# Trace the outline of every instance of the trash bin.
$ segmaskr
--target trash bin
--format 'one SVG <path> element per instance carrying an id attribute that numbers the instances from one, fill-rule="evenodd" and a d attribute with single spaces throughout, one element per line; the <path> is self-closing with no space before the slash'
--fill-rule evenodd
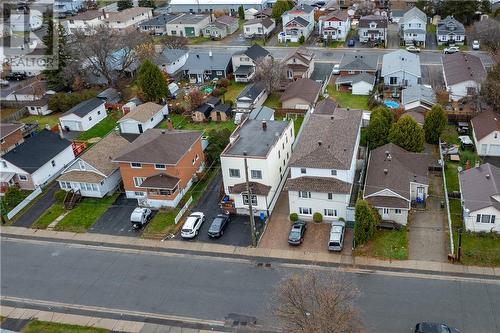
<path id="1" fill-rule="evenodd" d="M 444 209 L 445 205 L 444 201 L 441 201 L 441 205 L 440 203 L 441 209 Z"/>

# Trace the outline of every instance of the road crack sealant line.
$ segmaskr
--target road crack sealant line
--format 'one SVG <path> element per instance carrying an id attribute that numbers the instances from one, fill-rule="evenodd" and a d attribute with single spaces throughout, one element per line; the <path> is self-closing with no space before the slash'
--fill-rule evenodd
<path id="1" fill-rule="evenodd" d="M 500 284 L 500 276 L 470 273 L 448 272 L 436 271 L 420 269 L 411 269 L 390 267 L 374 266 L 359 264 L 355 265 L 339 263 L 313 261 L 309 260 L 254 256 L 235 254 L 155 247 L 142 246 L 86 241 L 80 241 L 68 239 L 58 239 L 43 237 L 36 237 L 21 235 L 13 235 L 1 234 L 2 238 L 6 241 L 19 242 L 24 242 L 43 245 L 48 243 L 71 248 L 80 248 L 98 251 L 119 252 L 133 254 L 152 254 L 160 256 L 181 257 L 190 257 L 197 260 L 207 260 L 230 261 L 235 263 L 250 264 L 256 264 L 260 263 L 267 264 L 272 268 L 312 269 L 323 270 L 329 270 L 335 268 L 342 272 L 354 274 L 377 275 L 385 275 L 404 278 L 416 278 L 481 283 Z"/>

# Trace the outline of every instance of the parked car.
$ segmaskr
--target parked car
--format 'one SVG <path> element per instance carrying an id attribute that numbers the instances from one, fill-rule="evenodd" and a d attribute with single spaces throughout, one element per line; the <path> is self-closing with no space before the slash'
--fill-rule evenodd
<path id="1" fill-rule="evenodd" d="M 420 51 L 420 48 L 413 46 L 410 46 L 406 47 L 406 50 L 409 52 L 416 53 L 420 53 L 421 49 Z"/>
<path id="2" fill-rule="evenodd" d="M 308 225 L 304 222 L 297 222 L 293 224 L 288 237 L 288 243 L 291 245 L 299 245 L 303 242 L 304 236 L 307 226 Z"/>
<path id="3" fill-rule="evenodd" d="M 204 213 L 200 212 L 193 212 L 195 213 L 190 214 L 186 220 L 181 230 L 181 237 L 184 238 L 193 238 L 198 235 L 199 231 L 199 230 L 205 219 Z"/>
<path id="4" fill-rule="evenodd" d="M 475 50 L 479 50 L 480 48 L 480 44 L 478 40 L 474 40 L 472 44 L 472 49 Z"/>
<path id="5" fill-rule="evenodd" d="M 415 333 L 460 333 L 459 329 L 449 327 L 445 324 L 430 322 L 421 322 L 416 325 L 415 329 Z"/>
<path id="6" fill-rule="evenodd" d="M 5 87 L 9 86 L 10 82 L 9 84 L 9 81 L 5 80 L 1 79 L 3 80 L 0 80 L 0 86 Z"/>
<path id="7" fill-rule="evenodd" d="M 337 75 L 341 74 L 340 73 L 340 64 L 335 64 L 332 71 L 332 74 Z"/>
<path id="8" fill-rule="evenodd" d="M 27 75 L 23 73 L 11 73 L 5 77 L 7 78 L 5 79 L 10 80 L 17 80 L 15 81 L 23 80 L 27 78 Z"/>
<path id="9" fill-rule="evenodd" d="M 217 238 L 223 235 L 225 229 L 229 223 L 230 222 L 230 218 L 228 214 L 220 214 L 215 217 L 210 226 L 208 232 L 208 236 L 212 238 Z"/>
<path id="10" fill-rule="evenodd" d="M 355 46 L 355 42 L 354 39 L 350 39 L 349 41 L 348 39 L 348 47 L 353 47 Z"/>
<path id="11" fill-rule="evenodd" d="M 460 50 L 459 48 L 455 46 L 450 46 L 452 47 L 448 47 L 444 49 L 444 54 L 451 54 L 459 52 Z"/>
<path id="12" fill-rule="evenodd" d="M 328 250 L 333 251 L 341 251 L 343 247 L 345 228 L 345 222 L 341 221 L 332 221 L 328 246 Z"/>
<path id="13" fill-rule="evenodd" d="M 143 227 L 148 223 L 152 216 L 152 212 L 151 209 L 142 207 L 136 207 L 130 216 L 130 220 L 134 229 L 137 230 L 141 229 Z"/>

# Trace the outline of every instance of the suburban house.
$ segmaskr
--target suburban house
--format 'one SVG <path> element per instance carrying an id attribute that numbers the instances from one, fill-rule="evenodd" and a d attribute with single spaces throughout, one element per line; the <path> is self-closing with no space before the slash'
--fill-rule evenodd
<path id="1" fill-rule="evenodd" d="M 260 11 L 254 8 L 249 8 L 244 11 L 244 19 L 245 21 L 252 20 L 256 18 L 255 15 Z"/>
<path id="2" fill-rule="evenodd" d="M 295 213 L 299 215 L 299 219 L 306 220 L 312 220 L 314 213 L 320 213 L 324 220 L 332 220 L 341 218 L 348 220 L 347 208 L 350 203 L 350 198 L 354 183 L 362 120 L 362 111 L 336 108 L 330 115 L 313 113 L 304 128 L 290 160 L 290 177 L 287 181 L 285 187 L 288 192 L 290 213 Z"/>
<path id="3" fill-rule="evenodd" d="M 488 163 L 470 169 L 461 171 L 458 175 L 460 188 L 463 218 L 464 224 L 467 231 L 478 232 L 500 232 L 500 168 Z"/>
<path id="4" fill-rule="evenodd" d="M 302 78 L 292 82 L 288 85 L 283 93 L 280 98 L 282 104 L 282 108 L 287 109 L 294 109 L 309 110 L 313 108 L 321 92 L 322 86 L 321 84 L 317 82 L 307 78 Z"/>
<path id="5" fill-rule="evenodd" d="M 210 22 L 210 16 L 203 14 L 189 14 L 185 13 L 178 16 L 166 24 L 167 35 L 173 36 L 186 37 L 198 37 L 203 35 L 203 30 Z"/>
<path id="6" fill-rule="evenodd" d="M 188 50 L 182 49 L 178 49 L 166 48 L 159 52 L 153 60 L 160 68 L 163 71 L 169 74 L 174 74 L 184 66 L 189 56 Z"/>
<path id="7" fill-rule="evenodd" d="M 45 98 L 47 91 L 47 85 L 45 81 L 37 80 L 32 82 L 15 90 L 3 98 L 1 99 L 8 101 L 24 102 L 28 101 L 32 102 L 33 101 L 37 101 Z"/>
<path id="8" fill-rule="evenodd" d="M 357 54 L 344 54 L 339 65 L 340 75 L 341 76 L 353 75 L 365 73 L 375 75 L 377 71 L 378 67 L 378 61 L 379 57 L 378 55 L 364 54 Z"/>
<path id="9" fill-rule="evenodd" d="M 323 16 L 319 16 L 318 26 L 318 30 L 321 37 L 325 40 L 338 41 L 342 41 L 346 40 L 348 34 L 351 26 L 351 21 L 349 16 L 346 11 L 335 10 Z"/>
<path id="10" fill-rule="evenodd" d="M 267 38 L 272 32 L 275 29 L 276 25 L 274 20 L 268 17 L 263 18 L 257 18 L 250 20 L 245 21 L 243 25 L 243 31 L 245 38 Z"/>
<path id="11" fill-rule="evenodd" d="M 283 30 L 278 37 L 280 42 L 299 42 L 303 36 L 304 40 L 307 40 L 314 29 L 315 20 L 314 17 L 314 7 L 306 4 L 296 6 L 282 15 L 282 20 Z"/>
<path id="12" fill-rule="evenodd" d="M 227 202 L 231 207 L 226 207 L 239 214 L 249 214 L 249 199 L 255 215 L 269 216 L 271 208 L 278 197 L 280 192 L 280 185 L 287 174 L 287 165 L 291 155 L 294 136 L 293 122 L 275 121 L 265 121 L 245 119 L 231 135 L 229 144 L 221 154 L 221 167 L 225 194 L 228 198 Z M 246 172 L 248 174 L 250 193 L 248 193 L 246 183 Z M 247 170 L 245 170 L 245 160 L 247 164 Z"/>
<path id="13" fill-rule="evenodd" d="M 167 34 L 167 24 L 177 17 L 171 14 L 160 14 L 162 15 L 155 16 L 145 21 L 141 22 L 138 26 L 139 30 L 142 32 L 148 33 L 154 35 L 163 35 Z"/>
<path id="14" fill-rule="evenodd" d="M 193 111 L 191 116 L 193 121 L 196 122 L 201 122 L 205 121 L 209 119 L 213 109 L 221 103 L 221 102 L 220 98 L 212 96 L 208 98 L 207 98 L 204 103 L 199 106 Z"/>
<path id="15" fill-rule="evenodd" d="M 383 43 L 384 46 L 387 46 L 387 39 L 388 19 L 386 16 L 374 15 L 370 15 L 359 18 L 358 29 L 359 41 L 363 43 L 373 42 L 374 43 Z"/>
<path id="16" fill-rule="evenodd" d="M 472 130 L 472 135 L 477 153 L 481 156 L 500 156 L 500 115 L 493 111 L 488 110 L 482 112 L 471 120 Z"/>
<path id="17" fill-rule="evenodd" d="M 46 96 L 41 99 L 39 99 L 31 101 L 27 101 L 23 103 L 28 111 L 29 114 L 34 115 L 41 115 L 39 116 L 47 115 L 53 112 L 53 111 L 49 109 L 48 102 L 48 97 Z"/>
<path id="18" fill-rule="evenodd" d="M 385 54 L 383 57 L 381 76 L 385 85 L 394 86 L 411 86 L 420 84 L 422 76 L 421 74 L 420 59 L 418 55 L 409 52 L 401 49 Z"/>
<path id="19" fill-rule="evenodd" d="M 232 108 L 230 104 L 222 103 L 217 105 L 212 109 L 210 113 L 210 117 L 211 121 L 220 122 L 224 122 L 230 120 L 232 117 L 232 112 L 233 114 Z"/>
<path id="20" fill-rule="evenodd" d="M 413 111 L 420 112 L 424 113 L 432 108 L 433 105 L 437 103 L 436 95 L 434 91 L 431 87 L 422 85 L 413 85 L 409 86 L 402 90 L 401 95 L 401 103 L 405 111 Z"/>
<path id="21" fill-rule="evenodd" d="M 210 0 L 169 0 L 169 11 L 173 13 L 197 13 L 204 12 L 206 13 L 218 11 L 222 11 L 229 12 L 231 15 L 236 16 L 241 5 L 245 10 L 250 8 L 259 9 L 267 7 L 268 0 L 216 0 L 218 1 Z"/>
<path id="22" fill-rule="evenodd" d="M 113 193 L 118 187 L 121 181 L 121 177 L 118 164 L 113 161 L 117 154 L 127 147 L 130 142 L 115 132 L 112 132 L 94 145 L 83 154 L 77 158 L 74 162 L 63 171 L 57 180 L 61 189 L 68 191 L 80 191 L 81 195 L 87 197 L 96 197 L 101 198 L 108 194 Z"/>
<path id="23" fill-rule="evenodd" d="M 170 129 L 150 129 L 146 131 L 126 147 L 114 160 L 119 163 L 124 189 L 128 199 L 137 199 L 139 205 L 153 208 L 168 207 L 175 207 L 193 183 L 193 178 L 203 170 L 205 164 L 201 141 L 202 132 L 174 130 Z"/>
<path id="24" fill-rule="evenodd" d="M 211 22 L 204 28 L 203 35 L 214 39 L 222 39 L 234 33 L 239 27 L 237 18 L 226 15 L 218 17 L 213 21 Z"/>
<path id="25" fill-rule="evenodd" d="M 448 44 L 453 44 L 464 45 L 466 37 L 464 25 L 460 22 L 451 16 L 447 16 L 446 18 L 442 20 L 438 23 L 436 32 L 438 45 Z"/>
<path id="26" fill-rule="evenodd" d="M 255 68 L 258 60 L 262 58 L 268 57 L 272 57 L 268 51 L 262 47 L 256 44 L 255 44 L 244 51 L 235 53 L 232 57 L 232 64 L 234 75 L 235 82 L 247 82 L 251 81 L 254 76 L 255 72 Z"/>
<path id="27" fill-rule="evenodd" d="M 121 133 L 140 134 L 149 129 L 153 128 L 163 120 L 169 114 L 168 105 L 161 105 L 151 102 L 146 102 L 146 103 L 135 106 L 118 121 Z"/>
<path id="28" fill-rule="evenodd" d="M 33 190 L 37 187 L 44 185 L 58 175 L 75 157 L 71 141 L 60 137 L 60 134 L 52 132 L 48 130 L 43 130 L 28 138 L 22 143 L 2 156 L 0 158 L 1 171 L 0 176 L 3 186 L 17 185 L 22 189 Z"/>
<path id="29" fill-rule="evenodd" d="M 78 31 L 82 32 L 86 35 L 93 35 L 95 32 L 95 28 L 106 24 L 106 15 L 100 10 L 87 10 L 69 18 L 63 21 L 63 26 L 68 34 L 73 34 Z"/>
<path id="30" fill-rule="evenodd" d="M 98 98 L 93 98 L 82 102 L 72 108 L 59 117 L 59 121 L 61 128 L 67 131 L 86 131 L 104 119 L 107 115 L 105 107 L 105 102 Z"/>
<path id="31" fill-rule="evenodd" d="M 398 23 L 400 34 L 401 41 L 405 45 L 420 45 L 425 47 L 426 37 L 427 15 L 417 7 L 413 7 L 407 11 L 399 21 Z"/>
<path id="32" fill-rule="evenodd" d="M 24 142 L 23 130 L 24 124 L 20 123 L 10 123 L 0 122 L 0 149 L 1 155 L 15 148 L 20 144 Z"/>
<path id="33" fill-rule="evenodd" d="M 304 48 L 300 48 L 288 55 L 283 61 L 285 66 L 286 74 L 286 78 L 289 80 L 296 80 L 300 78 L 310 78 L 314 70 L 315 62 L 313 53 Z"/>
<path id="34" fill-rule="evenodd" d="M 149 19 L 153 17 L 152 8 L 140 7 L 135 7 L 131 8 L 128 8 L 118 12 L 113 12 L 107 14 L 106 22 L 110 28 L 118 30 L 123 30 L 129 28 L 137 27 L 140 23 Z"/>
<path id="35" fill-rule="evenodd" d="M 236 99 L 236 112 L 250 112 L 254 108 L 261 106 L 267 98 L 268 94 L 266 89 L 264 85 L 259 83 L 253 83 L 246 86 L 240 93 Z"/>
<path id="36" fill-rule="evenodd" d="M 212 53 L 212 51 L 205 52 L 201 51 L 191 51 L 189 56 L 185 64 L 182 68 L 184 73 L 192 83 L 201 83 L 215 79 L 225 78 L 229 74 L 232 72 L 231 59 L 232 55 L 229 53 Z"/>
<path id="37" fill-rule="evenodd" d="M 406 225 L 408 221 L 408 214 L 411 208 L 411 203 L 424 203 L 427 197 L 429 184 L 428 167 L 431 162 L 429 156 L 425 154 L 409 152 L 392 143 L 388 143 L 371 151 L 367 165 L 366 178 L 363 194 L 363 198 L 379 211 L 382 220 L 393 221 L 401 225 Z"/>
<path id="38" fill-rule="evenodd" d="M 106 103 L 110 104 L 114 104 L 119 102 L 121 98 L 121 92 L 114 88 L 107 88 L 98 94 L 96 97 Z"/>
<path id="39" fill-rule="evenodd" d="M 472 96 L 480 92 L 482 83 L 485 79 L 487 74 L 482 62 L 480 58 L 474 55 L 461 52 L 444 55 L 442 59 L 443 65 L 443 71 L 446 90 L 449 92 L 450 100 L 456 101 L 467 96 Z"/>
<path id="40" fill-rule="evenodd" d="M 337 91 L 343 91 L 347 90 L 353 95 L 369 95 L 373 89 L 375 85 L 376 79 L 375 75 L 366 73 L 359 74 L 344 76 L 340 76 L 336 79 L 335 84 Z"/>
<path id="41" fill-rule="evenodd" d="M 317 103 L 314 109 L 313 114 L 328 115 L 332 115 L 333 113 L 336 109 L 338 105 L 337 104 L 334 100 L 329 97 L 322 100 Z"/>

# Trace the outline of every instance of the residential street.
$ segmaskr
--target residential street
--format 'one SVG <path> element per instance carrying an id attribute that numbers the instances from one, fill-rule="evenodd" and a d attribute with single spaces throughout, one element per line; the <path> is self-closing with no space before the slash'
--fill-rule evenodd
<path id="1" fill-rule="evenodd" d="M 3 238 L 1 245 L 1 296 L 6 296 L 123 310 L 124 315 L 129 310 L 216 320 L 223 320 L 229 313 L 256 316 L 258 324 L 269 326 L 273 324 L 269 304 L 276 285 L 289 274 L 302 272 L 302 266 L 272 262 L 271 267 L 259 266 L 249 260 L 151 252 L 139 252 L 116 248 L 110 249 L 89 247 L 81 245 L 10 240 Z M 500 286 L 498 282 L 406 273 L 399 273 L 379 271 L 356 271 L 345 273 L 357 284 L 361 294 L 358 303 L 368 332 L 410 332 L 415 323 L 424 320 L 444 322 L 459 329 L 463 332 L 486 333 L 500 331 Z"/>

